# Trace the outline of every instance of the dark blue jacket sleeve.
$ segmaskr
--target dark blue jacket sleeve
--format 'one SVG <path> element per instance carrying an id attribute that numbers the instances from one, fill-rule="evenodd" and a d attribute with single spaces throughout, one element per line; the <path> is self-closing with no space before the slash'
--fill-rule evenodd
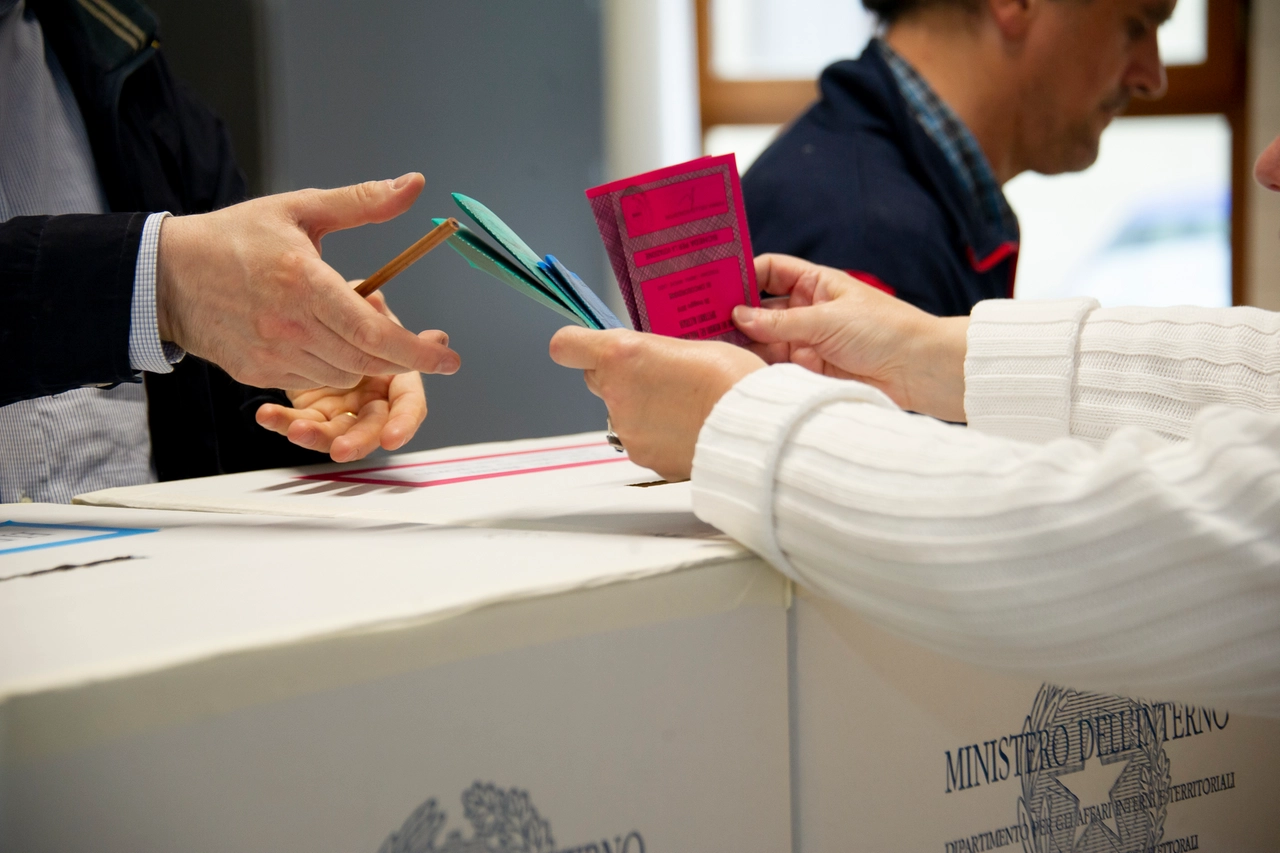
<path id="1" fill-rule="evenodd" d="M 16 217 L 0 224 L 0 366 L 0 405 L 90 385 L 108 386 L 137 379 L 128 357 L 130 315 L 136 260 L 146 213 Z"/>
<path id="2" fill-rule="evenodd" d="M 819 264 L 874 277 L 900 298 L 936 315 L 967 313 L 971 303 L 964 295 L 965 275 L 958 263 L 958 250 L 948 242 L 949 227 L 941 211 L 910 173 L 891 141 L 868 133 L 846 139 L 801 123 L 767 150 L 743 177 L 743 189 L 754 251 L 794 255 Z"/>

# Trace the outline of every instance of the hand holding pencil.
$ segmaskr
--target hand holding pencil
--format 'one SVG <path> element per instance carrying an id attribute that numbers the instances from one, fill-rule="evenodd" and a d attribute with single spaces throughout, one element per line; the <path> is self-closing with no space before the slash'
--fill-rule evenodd
<path id="1" fill-rule="evenodd" d="M 293 407 L 265 404 L 257 410 L 256 419 L 260 426 L 285 436 L 294 444 L 321 452 L 328 452 L 334 461 L 347 462 L 361 459 L 380 446 L 387 450 L 399 450 L 415 433 L 427 416 L 427 406 L 421 376 L 417 371 L 364 376 L 351 388 L 328 386 L 287 392 Z M 400 325 L 378 289 L 451 236 L 459 227 L 457 221 L 449 218 L 365 280 L 353 283 L 356 294 L 364 297 L 379 313 Z M 441 347 L 448 347 L 448 335 L 439 331 L 420 332 L 419 338 Z M 456 360 L 452 368 L 439 371 L 450 373 L 457 369 Z"/>
<path id="2" fill-rule="evenodd" d="M 160 229 L 156 283 L 156 315 L 160 338 L 220 366 L 239 382 L 263 388 L 305 389 L 317 386 L 352 387 L 365 376 L 406 372 L 453 373 L 460 362 L 453 350 L 404 330 L 353 291 L 348 281 L 320 258 L 321 238 L 334 231 L 389 220 L 407 211 L 422 190 L 423 176 L 413 172 L 393 181 L 378 181 L 330 190 L 306 190 L 259 198 L 206 214 L 167 218 Z"/>
<path id="3" fill-rule="evenodd" d="M 460 226 L 456 219 L 448 218 L 399 255 L 356 286 L 354 291 L 361 296 L 368 297 L 394 277 L 431 251 L 441 245 L 451 236 L 458 231 Z"/>

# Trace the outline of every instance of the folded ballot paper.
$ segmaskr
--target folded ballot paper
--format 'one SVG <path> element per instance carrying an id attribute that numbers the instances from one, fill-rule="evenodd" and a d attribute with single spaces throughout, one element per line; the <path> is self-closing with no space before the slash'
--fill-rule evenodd
<path id="1" fill-rule="evenodd" d="M 635 328 L 642 331 L 695 340 L 717 339 L 746 344 L 746 339 L 733 325 L 730 314 L 737 304 L 759 305 L 752 251 L 735 156 L 730 154 L 699 159 L 595 187 L 586 193 Z"/>
<path id="2" fill-rule="evenodd" d="M 593 329 L 620 328 L 622 324 L 597 295 L 577 276 L 551 254 L 541 258 L 505 223 L 483 204 L 460 193 L 452 193 L 454 200 L 484 231 L 509 253 L 509 257 L 464 225 L 446 242 L 473 267 L 483 271 L 575 323 Z M 445 219 L 433 219 L 437 226 Z"/>

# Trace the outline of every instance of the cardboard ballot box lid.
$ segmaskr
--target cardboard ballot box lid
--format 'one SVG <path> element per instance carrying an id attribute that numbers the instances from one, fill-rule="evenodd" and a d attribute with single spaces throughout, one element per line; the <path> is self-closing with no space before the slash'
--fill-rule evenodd
<path id="1" fill-rule="evenodd" d="M 0 849 L 34 851 L 489 849 L 509 826 L 474 821 L 476 803 L 538 834 L 537 851 L 587 849 L 608 838 L 613 850 L 749 848 L 757 839 L 773 850 L 787 849 L 789 833 L 786 624 L 787 586 L 781 576 L 728 540 L 68 506 L 0 506 Z M 408 846 L 426 815 L 446 846 Z"/>
<path id="2" fill-rule="evenodd" d="M 692 516 L 689 483 L 663 483 L 655 473 L 634 464 L 607 443 L 602 432 L 577 435 L 474 445 L 395 455 L 372 462 L 272 470 L 104 490 L 76 497 L 77 504 L 335 518 L 357 518 L 547 530 L 692 536 L 715 535 L 715 530 Z"/>
<path id="3" fill-rule="evenodd" d="M 243 650 L 448 619 L 499 603 L 558 596 L 575 591 L 673 573 L 676 569 L 734 564 L 733 572 L 705 576 L 700 591 L 660 592 L 648 611 L 641 595 L 619 605 L 623 619 L 655 620 L 720 607 L 743 597 L 744 584 L 782 605 L 783 581 L 737 545 L 723 538 L 695 539 L 272 517 L 129 510 L 13 503 L 0 508 L 0 699 L 127 676 Z M 545 626 L 544 632 L 589 631 L 595 614 L 577 614 Z M 537 642 L 525 629 L 503 639 L 500 625 L 486 630 L 482 644 Z M 459 648 L 438 653 L 463 657 L 475 652 Z"/>

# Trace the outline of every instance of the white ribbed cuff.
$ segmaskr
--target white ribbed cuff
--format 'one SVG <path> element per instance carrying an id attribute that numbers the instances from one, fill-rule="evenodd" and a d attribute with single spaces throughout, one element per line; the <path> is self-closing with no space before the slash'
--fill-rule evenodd
<path id="1" fill-rule="evenodd" d="M 1081 326 L 1090 313 L 1100 307 L 1091 297 L 1049 301 L 990 300 L 979 303 L 971 313 L 965 369 L 965 410 L 969 427 L 991 434 L 1040 444 L 1070 435 L 1071 402 Z"/>
<path id="2" fill-rule="evenodd" d="M 162 223 L 171 214 L 162 212 L 149 215 L 144 225 L 135 268 L 135 276 L 131 306 L 131 319 L 129 341 L 129 357 L 132 370 L 167 374 L 185 355 L 185 351 L 177 345 L 161 341 L 159 335 L 156 302 L 156 283 L 159 239 Z"/>
<path id="3" fill-rule="evenodd" d="M 744 376 L 717 404 L 700 432 L 693 463 L 692 491 L 695 514 L 756 552 L 793 579 L 797 576 L 777 543 L 774 508 L 777 473 L 793 433 L 813 412 L 833 402 L 862 402 L 894 409 L 898 407 L 883 393 L 863 383 L 823 377 L 794 365 L 779 365 Z"/>

